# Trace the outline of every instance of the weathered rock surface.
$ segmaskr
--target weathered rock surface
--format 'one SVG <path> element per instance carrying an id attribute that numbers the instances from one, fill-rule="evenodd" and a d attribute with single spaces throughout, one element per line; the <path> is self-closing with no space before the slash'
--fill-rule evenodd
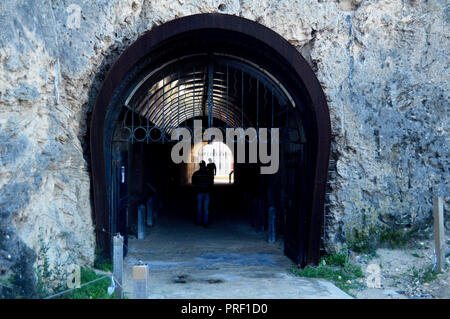
<path id="1" fill-rule="evenodd" d="M 0 285 L 0 296 L 35 295 L 33 271 L 33 266 L 50 286 L 64 276 L 63 266 L 72 263 L 93 264 L 95 241 L 90 199 L 89 156 L 87 137 L 88 118 L 97 92 L 106 73 L 119 54 L 141 34 L 155 26 L 178 17 L 197 13 L 216 12 L 238 15 L 258 22 L 276 31 L 298 48 L 313 67 L 327 95 L 331 114 L 333 137 L 332 156 L 334 161 L 326 223 L 326 246 L 330 251 L 340 249 L 345 241 L 351 242 L 355 227 L 363 235 L 384 224 L 401 228 L 410 224 L 425 223 L 432 215 L 432 197 L 438 194 L 448 197 L 449 181 L 449 59 L 450 9 L 445 0 L 391 0 L 373 1 L 351 0 L 259 1 L 249 0 L 163 1 L 133 0 L 64 1 L 48 0 L 36 1 L 17 0 L 0 2 L 0 276 L 6 284 Z"/>

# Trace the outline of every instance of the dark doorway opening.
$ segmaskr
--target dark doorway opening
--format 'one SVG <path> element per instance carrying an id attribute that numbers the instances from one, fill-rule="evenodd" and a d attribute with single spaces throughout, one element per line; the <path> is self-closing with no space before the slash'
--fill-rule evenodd
<path id="1" fill-rule="evenodd" d="M 98 243 L 108 252 L 111 248 L 111 235 L 118 232 L 124 235 L 137 233 L 139 205 L 150 206 L 156 212 L 168 206 L 190 215 L 195 206 L 188 178 L 193 167 L 173 163 L 169 154 L 175 141 L 170 138 L 171 131 L 178 127 L 185 127 L 192 132 L 194 120 L 201 121 L 203 128 L 217 127 L 224 132 L 231 127 L 280 128 L 280 166 L 277 174 L 260 175 L 261 163 L 239 163 L 233 158 L 233 184 L 215 187 L 213 191 L 213 212 L 226 214 L 232 211 L 245 218 L 258 230 L 268 229 L 268 208 L 275 207 L 277 214 L 277 232 L 283 235 L 286 255 L 301 266 L 318 261 L 319 255 L 330 142 L 330 128 L 328 111 L 324 95 L 314 74 L 298 52 L 277 34 L 254 22 L 233 16 L 214 14 L 206 14 L 177 19 L 146 33 L 125 51 L 109 73 L 98 95 L 91 122 L 91 144 L 95 211 Z M 232 209 L 216 209 L 217 202 L 221 208 L 231 205 Z"/>

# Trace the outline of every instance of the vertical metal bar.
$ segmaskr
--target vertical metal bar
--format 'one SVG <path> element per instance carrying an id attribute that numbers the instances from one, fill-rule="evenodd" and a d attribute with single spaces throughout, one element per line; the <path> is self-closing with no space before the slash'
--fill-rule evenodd
<path id="1" fill-rule="evenodd" d="M 196 88 L 195 89 L 196 85 L 196 79 L 195 75 L 196 69 L 194 65 L 193 72 L 193 84 L 194 82 L 193 87 L 194 87 L 193 96 L 193 121 L 195 117 L 195 108 L 196 96 L 195 92 Z"/>
<path id="2" fill-rule="evenodd" d="M 163 104 L 162 107 L 163 107 L 162 112 L 162 122 L 161 139 L 163 144 L 164 144 L 165 136 L 165 77 L 163 77 L 163 87 L 162 92 L 163 96 L 162 103 Z"/>
<path id="3" fill-rule="evenodd" d="M 178 71 L 178 77 L 177 86 L 178 107 L 177 117 L 178 117 L 177 123 L 178 121 L 177 128 L 180 124 L 180 71 Z"/>
<path id="4" fill-rule="evenodd" d="M 244 128 L 244 73 L 242 69 L 241 72 L 241 127 Z"/>
<path id="5" fill-rule="evenodd" d="M 209 63 L 208 70 L 208 127 L 212 127 L 213 113 L 213 87 L 214 83 L 213 82 L 214 76 L 213 71 L 214 73 L 214 67 L 213 63 Z"/>
<path id="6" fill-rule="evenodd" d="M 152 194 L 147 200 L 147 204 L 146 202 L 147 208 L 147 226 L 153 226 L 153 206 L 154 197 Z"/>
<path id="7" fill-rule="evenodd" d="M 265 203 L 263 199 L 256 198 L 257 204 L 257 209 L 256 213 L 257 213 L 255 222 L 256 230 L 259 232 L 264 231 L 265 217 Z"/>
<path id="8" fill-rule="evenodd" d="M 285 105 L 286 109 L 287 107 L 286 114 L 286 128 L 290 129 L 289 128 L 289 111 L 290 107 L 289 105 Z"/>
<path id="9" fill-rule="evenodd" d="M 271 96 L 271 104 L 272 108 L 271 121 L 271 128 L 275 127 L 274 126 L 274 101 L 273 90 L 273 86 L 272 84 L 271 91 L 272 95 Z"/>
<path id="10" fill-rule="evenodd" d="M 147 116 L 146 119 L 146 143 L 149 144 L 149 120 Z"/>
<path id="11" fill-rule="evenodd" d="M 270 243 L 275 243 L 276 241 L 276 210 L 274 206 L 270 206 L 268 210 L 268 222 L 267 241 Z"/>
<path id="12" fill-rule="evenodd" d="M 226 70 L 226 127 L 228 127 L 228 123 L 229 109 L 229 87 L 228 89 L 229 83 L 229 68 L 227 63 Z"/>
<path id="13" fill-rule="evenodd" d="M 256 127 L 258 133 L 259 125 L 259 79 L 257 79 L 256 92 L 256 108 L 257 106 L 256 115 Z"/>
<path id="14" fill-rule="evenodd" d="M 135 105 L 133 102 L 133 110 L 131 115 L 132 115 L 131 133 L 132 139 L 131 137 L 131 142 L 133 145 L 134 141 L 134 123 L 135 109 Z"/>
<path id="15" fill-rule="evenodd" d="M 144 239 L 145 235 L 145 229 L 144 227 L 145 221 L 146 207 L 142 204 L 138 206 L 138 236 L 137 236 L 139 240 Z"/>

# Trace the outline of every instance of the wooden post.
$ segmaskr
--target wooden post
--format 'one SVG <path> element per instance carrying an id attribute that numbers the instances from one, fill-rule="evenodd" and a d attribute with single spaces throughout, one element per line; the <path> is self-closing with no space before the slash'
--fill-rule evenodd
<path id="1" fill-rule="evenodd" d="M 117 299 L 122 299 L 123 295 L 122 287 L 123 269 L 123 237 L 119 234 L 113 237 L 113 275 L 116 282 L 115 295 Z"/>
<path id="2" fill-rule="evenodd" d="M 144 228 L 145 220 L 145 206 L 143 205 L 139 205 L 138 208 L 138 239 L 144 239 L 145 235 L 145 226 Z"/>
<path id="3" fill-rule="evenodd" d="M 444 269 L 445 263 L 445 236 L 444 229 L 443 206 L 443 202 L 442 197 L 435 197 L 434 200 L 434 227 L 435 245 L 435 249 L 437 260 L 437 264 L 436 271 L 441 273 Z"/>
<path id="4" fill-rule="evenodd" d="M 132 267 L 132 276 L 134 288 L 133 297 L 135 299 L 148 299 L 147 288 L 148 290 L 148 266 L 141 263 Z"/>

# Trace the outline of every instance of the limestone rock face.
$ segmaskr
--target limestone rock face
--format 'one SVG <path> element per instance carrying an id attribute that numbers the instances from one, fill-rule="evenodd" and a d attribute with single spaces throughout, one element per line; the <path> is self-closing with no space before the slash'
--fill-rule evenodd
<path id="1" fill-rule="evenodd" d="M 354 228 L 361 234 L 382 225 L 400 228 L 427 222 L 432 215 L 432 197 L 436 195 L 448 196 L 449 182 L 449 59 L 450 9 L 444 0 L 423 1 L 417 0 L 302 0 L 222 0 L 159 0 L 35 1 L 18 0 L 1 2 L 0 10 L 0 276 L 7 285 L 0 286 L 0 296 L 35 295 L 36 279 L 42 277 L 48 287 L 56 286 L 64 276 L 65 266 L 70 264 L 91 265 L 94 259 L 95 236 L 90 197 L 88 122 L 97 91 L 112 63 L 139 35 L 155 26 L 179 17 L 199 13 L 216 12 L 236 15 L 256 21 L 276 31 L 296 47 L 310 63 L 325 91 L 331 112 L 333 143 L 326 225 L 326 246 L 329 251 L 339 250 L 355 236 Z"/>

